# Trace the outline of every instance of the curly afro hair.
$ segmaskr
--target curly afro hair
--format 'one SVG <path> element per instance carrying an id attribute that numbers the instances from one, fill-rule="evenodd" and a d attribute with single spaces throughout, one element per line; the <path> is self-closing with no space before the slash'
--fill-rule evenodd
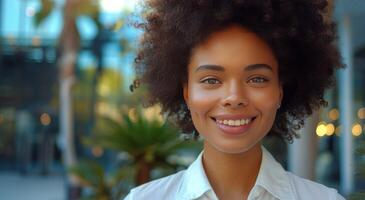
<path id="1" fill-rule="evenodd" d="M 183 98 L 183 85 L 187 80 L 187 68 L 192 49 L 206 40 L 212 33 L 223 29 L 232 24 L 238 24 L 256 33 L 270 45 L 279 63 L 279 79 L 282 83 L 284 96 L 273 126 L 268 135 L 278 135 L 290 142 L 298 135 L 294 132 L 303 126 L 305 118 L 321 106 L 325 106 L 327 102 L 323 99 L 324 91 L 334 84 L 334 71 L 342 65 L 338 51 L 334 43 L 336 36 L 334 23 L 324 19 L 323 15 L 327 6 L 326 0 L 190 0 L 151 0 L 145 4 L 144 22 L 137 24 L 144 32 L 135 62 L 136 72 L 142 83 L 147 86 L 149 93 L 148 104 L 160 103 L 162 107 L 162 112 L 174 120 L 184 133 L 193 133 L 195 129 L 189 112 Z"/>

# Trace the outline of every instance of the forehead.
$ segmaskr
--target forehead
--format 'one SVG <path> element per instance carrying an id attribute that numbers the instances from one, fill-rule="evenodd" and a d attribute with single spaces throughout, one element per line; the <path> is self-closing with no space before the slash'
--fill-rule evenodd
<path id="1" fill-rule="evenodd" d="M 277 60 L 268 44 L 256 34 L 243 27 L 236 25 L 234 25 L 210 35 L 205 41 L 194 48 L 191 55 L 189 68 L 193 67 L 194 68 L 199 65 L 210 64 L 218 64 L 226 67 L 231 66 L 244 66 L 259 63 L 264 63 L 269 65 L 276 69 L 277 67 Z"/>

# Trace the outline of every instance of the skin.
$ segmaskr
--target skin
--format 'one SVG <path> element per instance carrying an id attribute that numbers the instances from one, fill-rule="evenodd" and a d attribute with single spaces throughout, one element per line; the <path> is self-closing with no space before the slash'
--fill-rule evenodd
<path id="1" fill-rule="evenodd" d="M 255 183 L 259 170 L 262 156 L 261 141 L 271 128 L 274 122 L 277 110 L 282 99 L 283 93 L 278 74 L 278 62 L 268 44 L 257 35 L 243 27 L 237 25 L 233 25 L 210 35 L 205 42 L 196 46 L 192 52 L 188 67 L 188 81 L 184 84 L 183 91 L 185 101 L 189 107 L 194 125 L 204 141 L 203 166 L 212 187 L 220 200 L 246 199 Z M 231 118 L 232 116 L 250 118 L 255 118 L 246 128 L 237 134 L 229 134 L 220 128 L 215 119 Z"/>

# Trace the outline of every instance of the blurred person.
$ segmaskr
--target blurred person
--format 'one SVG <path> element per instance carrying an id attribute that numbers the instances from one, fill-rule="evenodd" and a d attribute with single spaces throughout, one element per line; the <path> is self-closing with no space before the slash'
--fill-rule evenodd
<path id="1" fill-rule="evenodd" d="M 326 104 L 323 95 L 325 90 L 334 84 L 334 71 L 342 65 L 334 41 L 336 37 L 334 22 L 325 21 L 323 15 L 327 5 L 326 0 L 259 0 L 255 1 L 241 0 L 155 0 L 147 1 L 145 21 L 138 25 L 145 30 L 136 61 L 136 69 L 141 81 L 149 90 L 149 104 L 161 104 L 163 110 L 183 131 L 203 139 L 204 147 L 202 152 L 189 168 L 172 175 L 144 184 L 131 190 L 125 200 L 141 200 L 145 199 L 174 200 L 207 199 L 211 200 L 272 199 L 344 199 L 336 190 L 312 181 L 301 178 L 285 170 L 261 144 L 265 136 L 278 136 L 291 143 L 297 136 L 295 131 L 303 127 L 305 117 L 309 116 L 313 111 Z"/>
<path id="2" fill-rule="evenodd" d="M 16 120 L 15 127 L 16 137 L 15 141 L 16 153 L 17 167 L 20 173 L 24 175 L 28 174 L 31 167 L 32 157 L 32 147 L 34 139 L 35 123 L 34 119 L 32 115 L 29 111 L 23 110 L 19 110 L 16 115 Z"/>

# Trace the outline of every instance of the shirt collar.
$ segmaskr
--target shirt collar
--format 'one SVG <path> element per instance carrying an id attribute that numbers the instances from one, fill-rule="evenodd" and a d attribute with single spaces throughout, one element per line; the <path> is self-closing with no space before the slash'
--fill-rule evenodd
<path id="1" fill-rule="evenodd" d="M 182 183 L 178 191 L 177 195 L 178 197 L 182 197 L 182 199 L 196 199 L 200 197 L 208 191 L 212 190 L 212 188 L 206 175 L 203 166 L 202 160 L 202 156 L 203 152 L 201 152 L 197 158 L 189 167 L 186 171 L 186 172 L 183 178 Z"/>
<path id="2" fill-rule="evenodd" d="M 277 198 L 281 200 L 291 199 L 295 199 L 290 183 L 290 182 L 285 170 L 283 168 L 262 145 L 262 160 L 258 176 L 255 184 L 253 188 L 254 189 L 260 186 L 272 195 Z M 203 152 L 201 152 L 198 157 L 189 167 L 186 171 L 183 178 L 182 182 L 177 193 L 177 196 L 183 199 L 196 199 L 200 197 L 209 191 L 212 191 L 214 196 L 215 195 L 213 190 L 205 173 L 202 162 L 202 156 Z"/>
<path id="3" fill-rule="evenodd" d="M 272 195 L 281 200 L 288 199 L 295 199 L 295 198 L 290 182 L 289 178 L 286 171 L 284 169 L 272 156 L 262 145 L 262 160 L 258 176 L 254 187 L 258 186 L 257 185 L 262 187 Z"/>

